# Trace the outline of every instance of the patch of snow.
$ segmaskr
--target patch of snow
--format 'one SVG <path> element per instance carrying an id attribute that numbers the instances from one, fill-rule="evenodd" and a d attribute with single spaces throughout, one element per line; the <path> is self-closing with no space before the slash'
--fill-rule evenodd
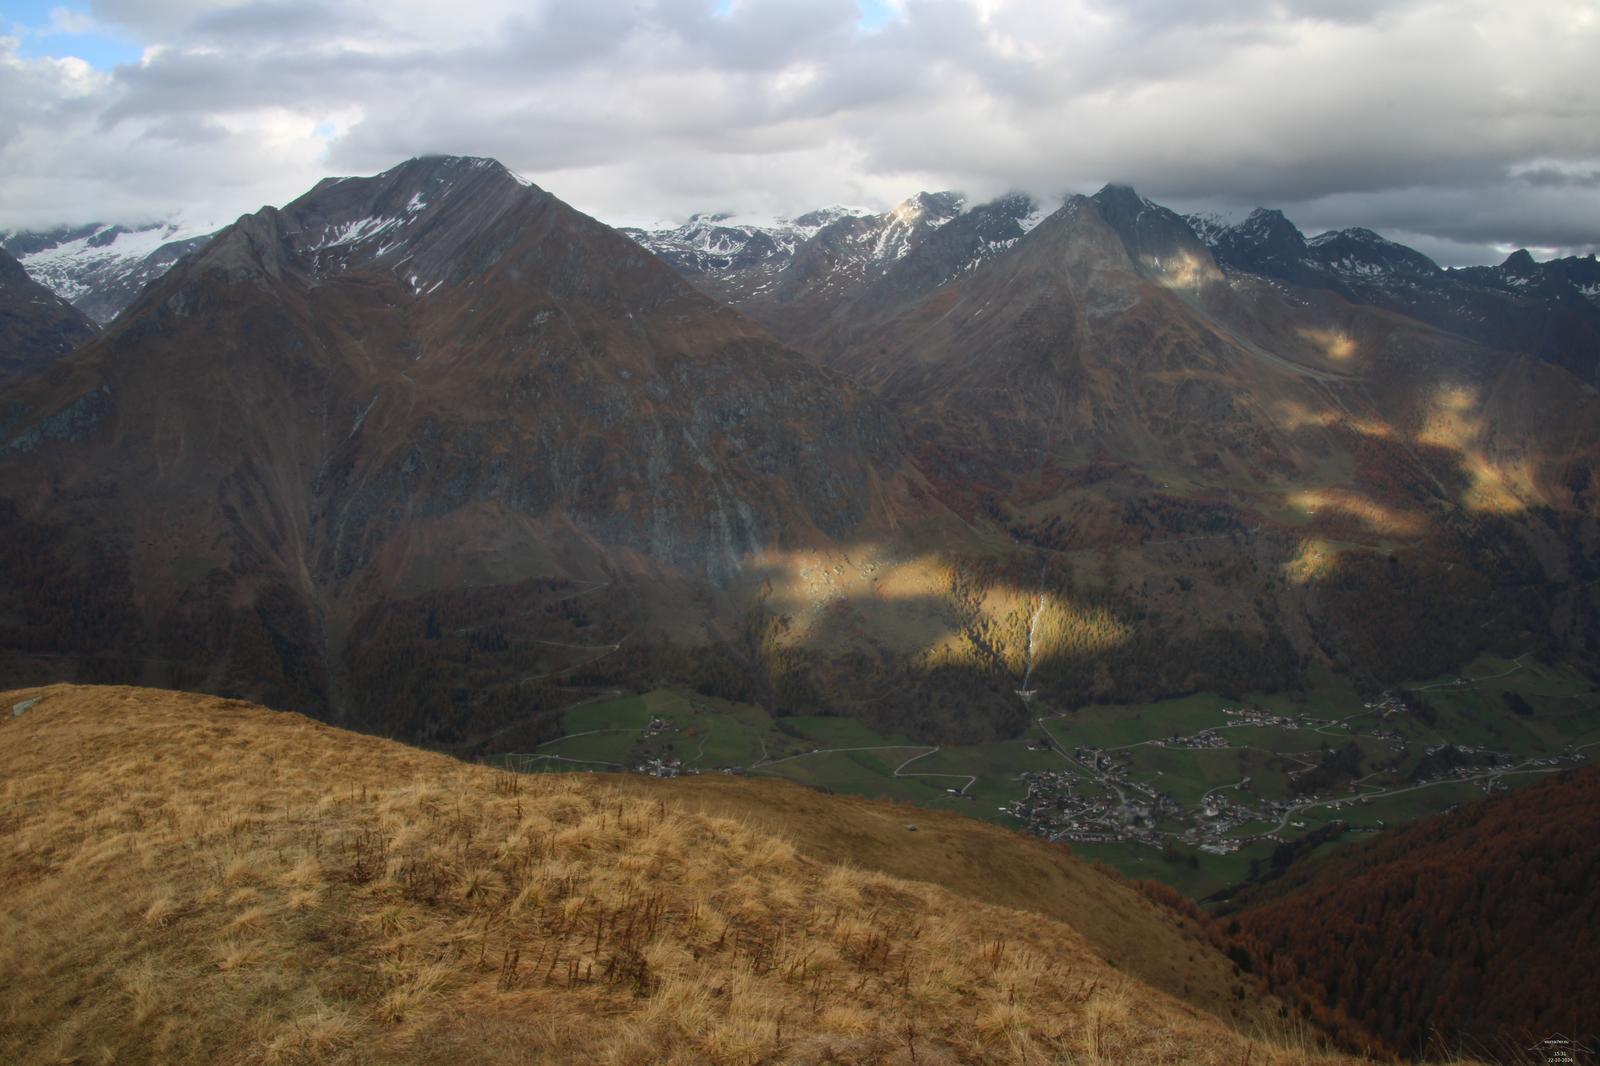
<path id="1" fill-rule="evenodd" d="M 1051 213 L 1042 205 L 1037 205 L 1025 216 L 1017 220 L 1019 226 L 1025 234 L 1029 233 L 1041 223 Z"/>
<path id="2" fill-rule="evenodd" d="M 307 250 L 315 251 L 355 244 L 380 235 L 401 224 L 403 220 L 396 218 L 368 217 L 328 228 L 318 242 L 307 246 Z"/>

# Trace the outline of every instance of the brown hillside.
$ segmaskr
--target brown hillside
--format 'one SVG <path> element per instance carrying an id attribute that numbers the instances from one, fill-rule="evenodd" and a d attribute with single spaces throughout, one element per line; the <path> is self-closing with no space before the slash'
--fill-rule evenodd
<path id="1" fill-rule="evenodd" d="M 1600 1033 L 1600 843 L 1600 767 L 1589 767 L 1387 833 L 1366 847 L 1350 848 L 1297 870 L 1246 899 L 1238 921 L 1273 952 L 1281 981 L 1292 984 L 1297 973 L 1310 995 L 1343 1011 L 1397 1048 L 1415 1054 L 1455 1050 L 1517 1059 L 1537 1041 L 1558 1032 L 1593 1048 Z"/>
<path id="2" fill-rule="evenodd" d="M 906 879 L 928 882 L 972 899 L 1033 912 L 1071 925 L 1103 959 L 1140 980 L 1230 1021 L 1247 1033 L 1272 1026 L 1278 1002 L 1255 996 L 1251 978 L 1239 976 L 1233 963 L 1204 940 L 1202 930 L 1154 904 L 1131 887 L 1110 879 L 1102 869 L 1069 857 L 1064 847 L 960 815 L 819 792 L 787 781 L 704 775 L 679 779 L 671 786 L 681 800 L 713 815 L 733 817 L 792 842 L 801 853 L 824 862 L 846 864 Z M 652 796 L 663 786 L 652 778 L 620 777 L 616 786 Z M 1237 990 L 1249 985 L 1253 993 L 1241 999 Z"/>
<path id="3" fill-rule="evenodd" d="M 803 854 L 781 836 L 704 809 L 732 786 L 650 786 L 579 776 L 515 777 L 234 701 L 129 688 L 52 687 L 6 694 L 2 706 L 38 701 L 0 720 L 0 849 L 5 903 L 0 912 L 0 1056 L 10 1062 L 917 1062 L 1281 1063 L 1336 1060 L 1251 1037 L 1113 967 L 1068 923 Z"/>

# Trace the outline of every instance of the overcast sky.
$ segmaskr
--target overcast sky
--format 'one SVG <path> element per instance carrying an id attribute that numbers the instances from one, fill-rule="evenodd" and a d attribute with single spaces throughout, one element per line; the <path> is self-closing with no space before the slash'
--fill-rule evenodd
<path id="1" fill-rule="evenodd" d="M 884 208 L 920 189 L 959 188 L 978 198 L 1017 188 L 1045 198 L 1120 180 L 1179 210 L 1277 206 L 1308 231 L 1364 224 L 1452 264 L 1493 261 L 1524 244 L 1545 255 L 1595 251 L 1600 236 L 1600 1 L 1582 0 L 452 0 L 99 0 L 65 4 L 0 0 L 0 228 L 183 215 L 192 224 L 217 223 L 297 195 L 324 175 L 374 173 L 417 153 L 490 155 L 584 210 L 616 225 L 682 217 L 700 209 L 783 215 L 834 202 Z"/>

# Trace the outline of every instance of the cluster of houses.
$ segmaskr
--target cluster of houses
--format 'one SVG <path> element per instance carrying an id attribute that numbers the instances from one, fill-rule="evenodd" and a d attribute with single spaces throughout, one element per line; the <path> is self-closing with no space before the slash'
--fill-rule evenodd
<path id="1" fill-rule="evenodd" d="M 1188 736 L 1171 735 L 1164 740 L 1156 741 L 1157 745 L 1171 748 L 1190 749 L 1225 748 L 1230 746 L 1229 741 L 1214 729 L 1206 729 Z"/>
<path id="2" fill-rule="evenodd" d="M 1143 783 L 1128 781 L 1125 768 L 1097 749 L 1081 749 L 1077 757 L 1083 766 L 1096 768 L 1103 782 L 1114 785 L 1095 797 L 1085 796 L 1073 788 L 1082 778 L 1067 770 L 1033 771 L 1022 775 L 1027 785 L 1026 798 L 999 809 L 1023 821 L 1030 831 L 1054 841 L 1094 843 L 1140 842 L 1161 846 L 1166 836 L 1156 828 L 1158 824 L 1182 817 L 1184 811 L 1174 798 Z"/>
<path id="3" fill-rule="evenodd" d="M 1326 723 L 1306 715 L 1286 716 L 1274 714 L 1259 708 L 1233 708 L 1223 707 L 1220 712 L 1234 721 L 1229 724 L 1272 727 L 1288 730 L 1296 730 L 1303 727 L 1312 728 Z"/>
<path id="4" fill-rule="evenodd" d="M 651 757 L 643 760 L 633 768 L 635 772 L 661 778 L 671 778 L 679 776 L 683 773 L 681 760 L 675 758 L 661 757 Z"/>
<path id="5" fill-rule="evenodd" d="M 1395 693 L 1384 691 L 1377 700 L 1366 702 L 1362 705 L 1366 710 L 1378 713 L 1383 718 L 1405 712 L 1410 708 Z"/>

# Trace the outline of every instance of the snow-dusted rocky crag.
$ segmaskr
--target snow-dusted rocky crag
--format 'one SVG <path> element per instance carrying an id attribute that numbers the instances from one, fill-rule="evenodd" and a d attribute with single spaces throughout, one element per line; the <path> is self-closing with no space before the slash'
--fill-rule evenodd
<path id="1" fill-rule="evenodd" d="M 17 231 L 0 234 L 0 246 L 16 258 L 32 277 L 101 325 L 109 323 L 147 284 L 166 273 L 179 259 L 208 240 L 210 234 L 170 221 L 131 227 L 100 223 L 38 231 Z"/>
<path id="2" fill-rule="evenodd" d="M 753 273 L 770 277 L 781 271 L 791 260 L 796 250 L 833 222 L 871 215 L 866 209 L 834 205 L 791 218 L 759 219 L 724 213 L 700 213 L 677 225 L 665 223 L 650 227 L 623 227 L 623 232 L 691 278 L 717 282 L 731 282 Z"/>
<path id="3" fill-rule="evenodd" d="M 958 192 L 920 193 L 877 215 L 856 209 L 834 207 L 768 223 L 699 214 L 680 227 L 624 230 L 705 291 L 754 316 L 790 342 L 821 351 L 838 347 L 838 337 L 891 304 L 934 290 L 1009 249 L 1047 213 L 1031 198 L 1018 194 L 974 205 Z"/>
<path id="4" fill-rule="evenodd" d="M 724 214 L 697 214 L 681 225 L 622 230 L 692 280 L 735 303 L 817 289 L 840 291 L 885 275 L 951 222 L 972 239 L 964 242 L 959 262 L 945 263 L 958 273 L 1007 248 L 1044 215 L 1032 199 L 1017 195 L 973 206 L 958 192 L 919 193 L 887 211 L 875 213 L 859 208 L 832 206 L 790 218 L 763 220 Z M 997 232 L 994 221 L 1008 220 L 1015 232 Z"/>

